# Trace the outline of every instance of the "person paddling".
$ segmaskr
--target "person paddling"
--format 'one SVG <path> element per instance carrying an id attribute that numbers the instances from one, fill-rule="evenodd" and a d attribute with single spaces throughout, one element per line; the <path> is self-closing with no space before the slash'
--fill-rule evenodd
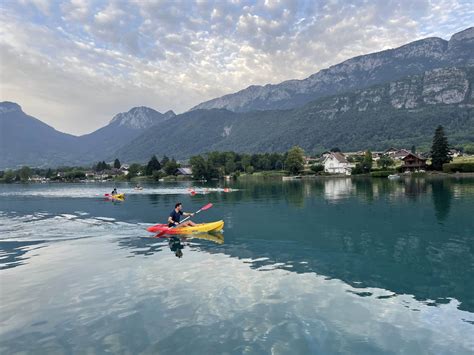
<path id="1" fill-rule="evenodd" d="M 168 218 L 168 227 L 185 226 L 195 226 L 196 224 L 190 220 L 186 221 L 181 224 L 179 223 L 181 218 L 181 216 L 194 216 L 194 213 L 190 213 L 184 212 L 182 210 L 182 203 L 178 202 L 176 204 L 174 209 L 170 214 Z"/>
<path id="2" fill-rule="evenodd" d="M 117 189 L 118 188 L 114 188 L 112 192 L 111 193 L 112 196 L 114 196 L 118 194 Z"/>

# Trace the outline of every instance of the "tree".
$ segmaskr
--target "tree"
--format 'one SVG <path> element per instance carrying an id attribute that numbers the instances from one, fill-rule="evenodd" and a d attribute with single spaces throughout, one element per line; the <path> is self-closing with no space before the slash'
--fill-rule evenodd
<path id="1" fill-rule="evenodd" d="M 15 173 L 11 170 L 6 170 L 4 174 L 3 179 L 5 183 L 12 183 L 14 181 L 15 177 Z"/>
<path id="2" fill-rule="evenodd" d="M 372 154 L 370 150 L 367 150 L 364 155 L 364 157 L 361 163 L 361 166 L 364 172 L 367 173 L 371 171 L 373 162 L 372 159 Z"/>
<path id="3" fill-rule="evenodd" d="M 121 164 L 118 158 L 116 158 L 114 162 L 114 165 L 113 165 L 115 169 L 120 169 L 121 165 Z"/>
<path id="4" fill-rule="evenodd" d="M 31 175 L 31 169 L 27 166 L 23 166 L 19 171 L 18 173 L 20 177 L 21 181 L 27 181 Z"/>
<path id="5" fill-rule="evenodd" d="M 46 171 L 45 177 L 49 179 L 53 176 L 53 172 L 52 172 L 51 168 L 48 168 L 47 173 Z"/>
<path id="6" fill-rule="evenodd" d="M 225 166 L 224 166 L 226 175 L 227 174 L 232 174 L 236 169 L 235 158 L 236 158 L 234 153 L 229 153 L 226 153 L 225 160 Z"/>
<path id="7" fill-rule="evenodd" d="M 165 166 L 170 160 L 166 155 L 164 155 L 160 163 L 161 163 L 161 166 Z"/>
<path id="8" fill-rule="evenodd" d="M 110 165 L 109 165 L 103 161 L 102 162 L 98 162 L 97 165 L 96 165 L 94 170 L 99 171 L 97 172 L 102 171 L 110 169 Z"/>
<path id="9" fill-rule="evenodd" d="M 297 146 L 295 146 L 289 150 L 288 153 L 285 163 L 286 168 L 290 173 L 295 175 L 299 173 L 303 170 L 304 166 L 304 150 Z"/>
<path id="10" fill-rule="evenodd" d="M 449 155 L 449 146 L 447 138 L 441 125 L 439 125 L 436 129 L 434 134 L 432 147 L 431 150 L 432 168 L 435 170 L 442 170 L 442 165 L 451 161 L 451 157 Z"/>
<path id="11" fill-rule="evenodd" d="M 333 148 L 329 151 L 334 152 L 341 152 L 340 148 L 336 147 Z"/>
<path id="12" fill-rule="evenodd" d="M 378 163 L 378 165 L 384 169 L 385 169 L 388 167 L 393 165 L 394 163 L 393 159 L 387 155 L 382 155 L 379 160 Z"/>
<path id="13" fill-rule="evenodd" d="M 192 170 L 194 179 L 206 179 L 208 178 L 207 165 L 205 160 L 202 156 L 198 155 L 199 156 L 194 156 L 190 158 L 190 163 Z"/>
<path id="14" fill-rule="evenodd" d="M 127 176 L 128 179 L 130 179 L 136 176 L 142 171 L 142 167 L 140 164 L 134 163 L 132 164 L 131 164 L 128 171 L 129 171 L 129 174 Z"/>
<path id="15" fill-rule="evenodd" d="M 416 154 L 416 146 L 414 145 L 412 145 L 411 149 L 411 153 Z"/>
<path id="16" fill-rule="evenodd" d="M 463 151 L 465 154 L 474 154 L 474 144 L 467 144 L 462 148 L 464 148 Z"/>
<path id="17" fill-rule="evenodd" d="M 176 172 L 179 166 L 175 160 L 173 158 L 172 160 L 167 162 L 164 166 L 163 168 L 166 174 L 169 175 L 174 175 Z"/>
<path id="18" fill-rule="evenodd" d="M 159 170 L 161 169 L 161 165 L 156 156 L 157 155 L 153 155 L 146 167 L 145 172 L 147 176 L 151 176 L 155 170 Z"/>
<path id="19" fill-rule="evenodd" d="M 320 164 L 316 164 L 312 165 L 310 169 L 315 173 L 316 173 L 324 171 L 324 165 Z"/>

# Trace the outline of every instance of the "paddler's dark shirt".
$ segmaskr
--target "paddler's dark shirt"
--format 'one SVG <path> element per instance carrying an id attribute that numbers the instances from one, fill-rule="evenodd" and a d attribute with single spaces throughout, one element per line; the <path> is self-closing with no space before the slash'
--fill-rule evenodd
<path id="1" fill-rule="evenodd" d="M 181 215 L 183 215 L 183 213 L 182 211 L 176 212 L 176 210 L 173 210 L 170 214 L 171 219 L 175 222 L 180 222 Z M 174 224 L 170 223 L 169 222 L 169 227 L 174 226 Z"/>

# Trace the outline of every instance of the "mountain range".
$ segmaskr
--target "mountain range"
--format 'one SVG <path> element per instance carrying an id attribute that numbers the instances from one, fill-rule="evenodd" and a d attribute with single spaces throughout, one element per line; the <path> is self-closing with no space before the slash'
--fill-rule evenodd
<path id="1" fill-rule="evenodd" d="M 18 104 L 10 102 L 0 102 L 0 168 L 16 167 L 20 165 L 43 166 L 77 165 L 88 164 L 97 160 L 108 160 L 125 142 L 129 142 L 152 127 L 171 119 L 176 116 L 172 110 L 163 114 L 148 107 L 136 107 L 126 112 L 115 115 L 109 124 L 91 133 L 79 137 L 60 132 L 37 119 L 24 113 Z"/>
<path id="2" fill-rule="evenodd" d="M 15 167 L 20 165 L 47 166 L 88 164 L 100 160 L 111 160 L 117 157 L 124 162 L 145 161 L 153 154 L 166 154 L 183 160 L 194 154 L 215 150 L 232 150 L 244 152 L 284 151 L 296 143 L 311 153 L 337 146 L 344 150 L 381 149 L 393 145 L 428 145 L 436 125 L 443 123 L 452 143 L 460 144 L 474 141 L 474 120 L 472 110 L 474 106 L 473 76 L 474 64 L 474 27 L 452 35 L 449 41 L 438 38 L 429 38 L 413 42 L 398 48 L 353 58 L 312 75 L 305 80 L 290 80 L 276 85 L 252 86 L 241 91 L 205 102 L 180 115 L 169 111 L 164 114 L 147 107 L 137 107 L 113 117 L 109 124 L 92 133 L 78 137 L 63 133 L 24 113 L 18 104 L 7 102 L 0 103 L 0 168 Z"/>
<path id="3" fill-rule="evenodd" d="M 314 74 L 303 80 L 290 80 L 274 85 L 258 86 L 254 85 L 238 92 L 210 100 L 195 106 L 192 110 L 221 108 L 236 112 L 244 112 L 256 110 L 281 109 L 288 109 L 298 107 L 318 98 L 364 88 L 373 85 L 391 81 L 410 75 L 419 74 L 431 69 L 452 66 L 463 66 L 474 65 L 474 28 L 471 27 L 461 32 L 454 34 L 449 41 L 439 38 L 428 38 L 416 41 L 397 48 L 355 57 Z"/>

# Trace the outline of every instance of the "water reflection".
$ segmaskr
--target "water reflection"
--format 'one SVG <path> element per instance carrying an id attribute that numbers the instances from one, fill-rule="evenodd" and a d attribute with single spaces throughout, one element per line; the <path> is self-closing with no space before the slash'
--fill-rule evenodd
<path id="1" fill-rule="evenodd" d="M 185 246 L 185 242 L 186 238 L 184 237 L 183 236 L 183 240 L 179 237 L 175 236 L 171 236 L 168 241 L 168 245 L 170 249 L 174 253 L 176 257 L 181 258 L 183 255 L 182 249 L 183 250 Z"/>
<path id="2" fill-rule="evenodd" d="M 432 198 L 435 210 L 437 220 L 441 223 L 448 217 L 451 205 L 451 201 L 453 197 L 452 185 L 450 181 L 443 179 L 438 180 L 434 180 L 431 182 L 432 190 Z"/>
<path id="3" fill-rule="evenodd" d="M 13 268 L 25 264 L 27 259 L 31 256 L 27 257 L 27 253 L 40 247 L 45 242 L 41 241 L 33 241 L 29 242 L 19 241 L 5 241 L 0 243 L 0 270 L 3 269 Z"/>
<path id="4" fill-rule="evenodd" d="M 177 236 L 147 237 L 138 237 L 122 238 L 118 241 L 119 247 L 130 249 L 131 254 L 138 256 L 149 256 L 162 251 L 167 247 L 177 258 L 182 258 L 184 254 L 183 249 L 188 246 L 192 250 L 198 249 L 201 250 L 207 250 L 212 249 L 212 244 L 206 244 L 202 243 L 198 244 L 192 243 L 196 240 L 203 240 L 208 241 L 221 246 L 224 242 L 224 235 L 220 232 L 214 232 L 212 233 L 201 233 L 183 236 L 175 235 Z"/>

